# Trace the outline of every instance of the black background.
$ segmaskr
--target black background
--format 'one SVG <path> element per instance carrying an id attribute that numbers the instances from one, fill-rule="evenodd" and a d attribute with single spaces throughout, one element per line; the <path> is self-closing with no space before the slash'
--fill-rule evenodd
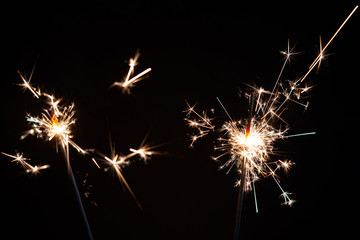
<path id="1" fill-rule="evenodd" d="M 121 4 L 113 2 L 75 5 L 62 3 L 48 5 L 32 4 L 13 4 L 2 7 L 1 34 L 2 38 L 1 95 L 1 152 L 12 153 L 19 149 L 36 164 L 51 164 L 50 168 L 35 176 L 27 175 L 20 166 L 11 163 L 9 158 L 1 156 L 0 166 L 1 212 L 0 233 L 3 239 L 20 239 L 25 236 L 40 239 L 87 239 L 81 217 L 67 174 L 63 157 L 55 152 L 55 144 L 31 137 L 19 141 L 20 134 L 28 128 L 25 118 L 27 112 L 38 116 L 43 106 L 29 92 L 21 93 L 17 69 L 28 74 L 37 61 L 32 83 L 62 99 L 64 103 L 75 102 L 77 123 L 73 129 L 74 141 L 84 148 L 95 148 L 110 155 L 108 128 L 116 145 L 116 152 L 126 154 L 131 146 L 137 148 L 149 130 L 148 143 L 164 145 L 158 149 L 166 155 L 155 156 L 146 164 L 138 160 L 122 171 L 144 209 L 143 213 L 114 176 L 95 167 L 90 158 L 71 151 L 71 161 L 94 239 L 232 239 L 235 220 L 237 189 L 233 187 L 236 175 L 218 171 L 219 165 L 211 160 L 214 136 L 209 136 L 198 142 L 193 150 L 189 148 L 188 129 L 184 121 L 185 98 L 191 103 L 197 102 L 199 110 L 214 108 L 218 123 L 227 119 L 215 98 L 220 98 L 234 119 L 246 118 L 247 101 L 238 95 L 239 89 L 247 90 L 243 83 L 254 84 L 271 89 L 283 63 L 279 50 L 286 50 L 287 38 L 300 54 L 295 56 L 284 76 L 293 79 L 304 74 L 319 50 L 319 34 L 324 42 L 328 40 L 357 3 L 304 2 L 283 4 L 244 4 L 225 1 L 211 1 L 204 3 L 176 1 L 153 2 L 133 1 Z M 287 119 L 291 125 L 290 133 L 317 131 L 316 135 L 289 139 L 278 144 L 296 164 L 287 175 L 281 177 L 282 187 L 295 194 L 296 203 L 291 208 L 281 205 L 280 191 L 271 179 L 264 179 L 257 184 L 259 214 L 255 212 L 253 194 L 246 194 L 241 229 L 242 239 L 267 239 L 317 237 L 325 238 L 340 233 L 343 239 L 356 233 L 356 221 L 358 214 L 358 141 L 359 41 L 360 12 L 358 10 L 327 50 L 331 54 L 321 67 L 319 74 L 312 73 L 309 77 L 316 85 L 309 98 L 310 106 L 307 112 L 297 105 L 289 105 Z M 138 49 L 142 52 L 136 72 L 151 66 L 150 77 L 138 83 L 130 95 L 123 95 L 120 89 L 108 87 L 115 81 L 120 81 L 128 69 L 127 61 Z M 85 197 L 88 185 L 92 185 L 89 197 Z"/>

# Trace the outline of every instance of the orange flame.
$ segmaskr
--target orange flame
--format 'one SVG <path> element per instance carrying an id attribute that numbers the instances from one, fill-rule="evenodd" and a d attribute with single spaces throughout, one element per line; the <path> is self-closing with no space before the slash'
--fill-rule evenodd
<path id="1" fill-rule="evenodd" d="M 51 118 L 53 126 L 59 126 L 57 118 L 55 114 L 52 114 L 52 118 Z"/>

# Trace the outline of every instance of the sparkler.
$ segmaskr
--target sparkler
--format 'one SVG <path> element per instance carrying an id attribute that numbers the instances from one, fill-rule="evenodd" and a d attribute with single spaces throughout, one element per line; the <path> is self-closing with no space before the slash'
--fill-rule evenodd
<path id="1" fill-rule="evenodd" d="M 130 88 L 134 87 L 135 86 L 134 84 L 142 80 L 147 77 L 146 74 L 150 72 L 153 69 L 149 68 L 148 68 L 140 73 L 134 76 L 133 76 L 136 64 L 137 66 L 138 64 L 138 58 L 140 57 L 140 53 L 141 52 L 137 51 L 134 57 L 135 58 L 130 58 L 129 63 L 129 69 L 127 74 L 124 80 L 120 82 L 114 82 L 112 85 L 112 87 L 117 86 L 122 88 L 123 93 L 130 93 Z"/>
<path id="2" fill-rule="evenodd" d="M 40 117 L 27 114 L 26 119 L 31 128 L 22 135 L 21 140 L 29 136 L 33 135 L 48 141 L 56 140 L 56 153 L 59 147 L 63 150 L 68 170 L 69 177 L 73 185 L 75 194 L 83 217 L 88 234 L 89 239 L 93 239 L 91 233 L 77 186 L 70 163 L 69 150 L 69 146 L 71 146 L 80 153 L 87 154 L 90 150 L 84 150 L 72 140 L 72 134 L 71 129 L 74 125 L 76 121 L 75 116 L 74 104 L 66 105 L 61 105 L 62 99 L 55 98 L 55 96 L 41 91 L 30 84 L 31 79 L 34 71 L 35 66 L 32 71 L 29 79 L 23 76 L 19 70 L 18 73 L 22 81 L 19 85 L 25 90 L 29 90 L 36 99 L 43 100 L 49 107 L 44 109 Z M 122 167 L 129 164 L 129 159 L 138 156 L 146 162 L 152 155 L 159 153 L 153 150 L 155 146 L 144 145 L 145 137 L 139 149 L 129 148 L 130 153 L 125 156 L 120 156 L 115 153 L 115 149 L 111 146 L 111 156 L 108 157 L 99 152 L 97 152 L 101 159 L 111 166 L 124 188 L 127 189 L 135 200 L 140 209 L 142 208 L 122 173 Z M 138 59 L 140 55 L 139 50 L 135 55 L 135 57 L 130 59 L 129 64 L 130 67 L 127 75 L 122 82 L 115 82 L 112 86 L 118 86 L 122 88 L 124 92 L 130 93 L 130 88 L 135 86 L 134 84 L 145 78 L 147 73 L 151 71 L 151 67 L 134 76 L 134 71 L 135 67 L 138 63 Z M 24 158 L 22 154 L 13 155 L 2 153 L 5 155 L 14 158 L 14 161 L 20 162 L 27 170 L 35 173 L 48 167 L 48 165 L 40 166 L 33 166 L 26 162 L 27 158 Z M 99 169 L 100 167 L 97 162 L 96 157 L 91 159 Z"/>
<path id="3" fill-rule="evenodd" d="M 74 115 L 75 113 L 74 108 L 74 104 L 60 108 L 57 104 L 61 101 L 60 99 L 55 101 L 52 95 L 43 94 L 50 99 L 49 103 L 50 105 L 50 109 L 45 109 L 41 117 L 34 117 L 28 114 L 26 118 L 29 123 L 31 123 L 32 128 L 21 137 L 24 138 L 29 135 L 36 135 L 48 141 L 55 139 L 56 141 L 56 146 L 58 146 L 58 141 L 64 149 L 70 144 L 73 147 L 79 152 L 84 153 L 85 155 L 86 151 L 79 147 L 76 143 L 71 140 L 72 137 L 70 128 L 75 122 Z"/>
<path id="4" fill-rule="evenodd" d="M 212 159 L 217 160 L 226 158 L 225 163 L 221 165 L 220 169 L 228 168 L 228 172 L 235 167 L 240 175 L 240 179 L 235 186 L 239 186 L 239 195 L 234 240 L 238 239 L 239 235 L 240 222 L 244 191 L 252 191 L 253 189 L 256 209 L 258 212 L 255 188 L 255 182 L 262 177 L 271 177 L 279 188 L 285 205 L 291 206 L 295 201 L 290 196 L 291 194 L 283 190 L 276 172 L 283 168 L 286 173 L 294 163 L 287 159 L 283 159 L 282 156 L 275 146 L 280 140 L 291 137 L 316 134 L 313 132 L 303 133 L 288 135 L 289 125 L 285 120 L 283 116 L 286 110 L 285 106 L 291 102 L 307 108 L 309 103 L 303 101 L 303 95 L 308 92 L 314 86 L 310 86 L 304 81 L 316 65 L 320 66 L 321 62 L 324 58 L 324 52 L 331 42 L 354 13 L 358 7 L 357 5 L 337 30 L 324 47 L 320 43 L 320 52 L 313 62 L 304 76 L 296 80 L 283 82 L 281 79 L 283 72 L 290 59 L 295 53 L 290 48 L 289 40 L 287 50 L 280 52 L 285 56 L 285 60 L 272 91 L 268 91 L 251 85 L 252 92 L 247 95 L 249 102 L 248 118 L 235 122 L 218 97 L 217 99 L 230 120 L 225 121 L 219 130 L 221 134 L 214 149 L 221 153 Z M 195 134 L 190 136 L 191 148 L 197 140 L 214 131 L 216 127 L 211 118 L 209 118 L 206 111 L 201 114 L 195 111 L 195 105 L 192 106 L 186 101 L 187 107 L 185 120 L 190 128 L 195 129 Z M 287 127 L 281 127 L 284 123 Z"/>
<path id="5" fill-rule="evenodd" d="M 26 119 L 31 125 L 31 129 L 21 136 L 21 140 L 30 135 L 34 135 L 47 141 L 52 141 L 54 138 L 56 142 L 56 149 L 57 153 L 59 144 L 64 153 L 69 176 L 75 193 L 88 235 L 88 239 L 92 239 L 92 235 L 90 229 L 82 203 L 81 199 L 73 173 L 70 162 L 69 151 L 69 145 L 71 146 L 79 152 L 83 154 L 88 153 L 81 148 L 73 141 L 72 142 L 71 128 L 75 123 L 75 118 L 74 103 L 67 106 L 59 105 L 62 99 L 58 99 L 47 93 L 43 92 L 30 85 L 31 76 L 28 81 L 18 70 L 18 72 L 23 82 L 21 85 L 24 89 L 28 89 L 37 99 L 44 98 L 46 103 L 49 107 L 48 109 L 44 109 L 40 117 L 35 117 L 27 113 Z M 39 167 L 33 167 L 24 161 L 21 154 L 18 158 L 21 163 L 34 171 L 38 171 Z"/>

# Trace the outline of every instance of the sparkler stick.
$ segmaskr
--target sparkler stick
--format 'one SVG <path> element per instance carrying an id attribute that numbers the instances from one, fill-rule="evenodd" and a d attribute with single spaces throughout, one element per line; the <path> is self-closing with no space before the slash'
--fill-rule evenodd
<path id="1" fill-rule="evenodd" d="M 37 98 L 41 97 L 38 95 L 40 94 L 36 92 L 33 87 L 30 86 L 30 81 L 31 80 L 27 81 L 26 80 L 20 72 L 18 69 L 18 73 L 23 81 L 23 84 L 20 85 L 22 86 L 26 89 L 30 90 L 33 95 Z"/>
<path id="2" fill-rule="evenodd" d="M 234 236 L 234 240 L 238 239 L 240 233 L 241 217 L 243 201 L 245 189 L 246 168 L 246 158 L 242 158 L 241 160 L 240 158 L 239 165 L 237 166 L 241 166 L 241 170 L 240 171 L 241 177 L 239 183 L 239 192 L 237 206 L 236 216 L 235 227 Z M 252 112 L 253 100 L 252 102 L 250 98 L 251 105 L 252 106 L 248 109 L 249 113 L 247 121 L 246 131 L 245 134 L 245 138 L 247 139 L 250 133 L 251 126 Z M 233 121 L 230 115 L 218 97 L 216 98 L 228 116 L 231 121 Z"/>
<path id="3" fill-rule="evenodd" d="M 236 220 L 234 236 L 234 240 L 238 240 L 239 238 L 241 221 L 241 217 L 243 201 L 245 189 L 246 166 L 246 158 L 243 158 L 242 161 L 241 176 L 239 190 L 238 200 L 237 209 Z M 245 138 L 248 139 L 251 129 L 252 113 L 253 103 L 253 99 L 250 94 L 249 100 L 251 105 L 249 109 L 248 108 L 249 113 L 247 121 L 247 125 L 246 129 Z"/>
<path id="4" fill-rule="evenodd" d="M 82 202 L 80 195 L 75 178 L 73 172 L 70 162 L 69 153 L 69 145 L 67 144 L 66 146 L 62 148 L 64 154 L 65 160 L 68 170 L 69 179 L 72 185 L 74 193 L 75 193 L 76 201 L 77 201 L 84 224 L 85 230 L 86 230 L 88 239 L 91 240 L 93 239 L 89 224 L 87 220 L 87 218 Z"/>
<path id="5" fill-rule="evenodd" d="M 134 77 L 127 81 L 122 84 L 122 87 L 126 88 L 127 87 L 131 84 L 133 84 L 141 80 L 142 80 L 141 77 L 152 70 L 151 68 L 147 68 L 147 69 L 140 73 Z"/>
<path id="6" fill-rule="evenodd" d="M 275 83 L 272 91 L 270 95 L 271 96 L 272 96 L 278 86 L 279 81 L 285 68 L 285 67 L 290 60 L 290 58 L 292 54 L 290 51 L 290 41 L 288 38 L 288 43 L 287 52 L 283 52 L 283 55 L 284 53 L 286 57 L 282 67 Z M 265 107 L 265 109 L 266 109 L 271 100 L 271 97 L 270 97 Z M 271 108 L 272 104 L 271 105 L 269 108 Z M 260 98 L 260 93 L 259 96 Z M 272 103 L 274 103 L 273 101 Z"/>
<path id="7" fill-rule="evenodd" d="M 238 199 L 236 216 L 236 220 L 234 236 L 234 240 L 238 240 L 239 238 L 240 233 L 241 217 L 243 201 L 245 189 L 245 177 L 246 165 L 246 161 L 245 157 L 242 161 L 241 177 L 240 182 Z"/>

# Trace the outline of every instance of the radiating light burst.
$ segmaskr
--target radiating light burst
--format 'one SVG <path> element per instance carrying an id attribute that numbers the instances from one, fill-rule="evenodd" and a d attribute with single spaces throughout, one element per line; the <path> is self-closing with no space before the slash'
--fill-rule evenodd
<path id="1" fill-rule="evenodd" d="M 43 109 L 40 116 L 34 116 L 28 113 L 26 117 L 27 122 L 29 123 L 31 128 L 24 133 L 19 139 L 23 139 L 31 135 L 33 135 L 46 141 L 50 141 L 54 140 L 56 144 L 56 151 L 57 153 L 60 146 L 63 151 L 69 174 L 72 174 L 70 163 L 69 150 L 69 146 L 71 146 L 79 152 L 83 154 L 88 152 L 79 146 L 72 140 L 72 133 L 71 129 L 74 125 L 76 121 L 75 116 L 74 104 L 72 103 L 68 105 L 62 104 L 62 99 L 58 99 L 53 95 L 44 92 L 37 88 L 33 87 L 30 83 L 34 68 L 28 80 L 18 71 L 19 75 L 23 82 L 21 85 L 25 90 L 29 90 L 37 100 L 41 101 L 47 105 L 47 108 Z M 33 169 L 38 171 L 38 168 Z"/>
<path id="2" fill-rule="evenodd" d="M 32 115 L 28 114 L 26 118 L 29 123 L 30 123 L 32 128 L 21 137 L 24 138 L 29 135 L 35 135 L 39 137 L 43 138 L 48 141 L 55 139 L 56 140 L 56 144 L 60 143 L 63 148 L 69 145 L 73 147 L 79 152 L 84 153 L 85 155 L 86 151 L 79 147 L 76 143 L 72 141 L 71 126 L 75 124 L 75 120 L 74 115 L 75 114 L 74 107 L 74 103 L 68 106 L 60 107 L 52 103 L 50 109 L 45 109 L 41 115 L 41 117 L 33 117 Z"/>
<path id="3" fill-rule="evenodd" d="M 291 194 L 283 189 L 278 178 L 278 171 L 282 169 L 286 174 L 294 163 L 285 157 L 283 152 L 279 152 L 277 144 L 282 140 L 288 138 L 315 134 L 315 132 L 309 132 L 293 134 L 289 135 L 289 124 L 285 119 L 285 114 L 290 104 L 296 104 L 302 107 L 306 110 L 309 106 L 309 102 L 304 100 L 306 95 L 314 86 L 305 81 L 316 65 L 318 71 L 321 63 L 325 60 L 325 51 L 331 42 L 354 13 L 358 7 L 357 5 L 337 30 L 324 47 L 323 47 L 320 36 L 320 48 L 319 53 L 315 59 L 309 67 L 308 71 L 300 78 L 293 80 L 283 80 L 283 73 L 285 68 L 289 63 L 292 56 L 299 53 L 293 51 L 295 50 L 290 47 L 290 42 L 288 39 L 287 50 L 279 52 L 286 57 L 273 87 L 272 92 L 263 88 L 249 85 L 250 91 L 246 96 L 249 101 L 249 106 L 247 117 L 241 120 L 234 120 L 218 97 L 217 99 L 227 115 L 229 120 L 223 122 L 219 129 L 214 122 L 214 118 L 210 118 L 205 110 L 199 114 L 195 109 L 195 105 L 191 105 L 186 101 L 187 107 L 185 111 L 186 115 L 185 121 L 189 127 L 195 130 L 190 136 L 190 147 L 193 147 L 195 142 L 211 132 L 220 132 L 220 136 L 217 140 L 214 149 L 219 154 L 212 158 L 217 161 L 225 159 L 220 169 L 228 168 L 228 173 L 231 169 L 235 168 L 244 181 L 244 191 L 249 191 L 253 190 L 256 208 L 257 212 L 257 204 L 255 188 L 255 182 L 262 177 L 272 177 L 276 184 L 279 188 L 285 205 L 291 206 L 295 201 L 291 198 Z M 236 186 L 240 185 L 241 181 L 236 181 Z"/>
<path id="4" fill-rule="evenodd" d="M 129 63 L 129 69 L 127 74 L 123 81 L 119 82 L 114 82 L 112 85 L 112 87 L 117 86 L 121 88 L 122 88 L 123 93 L 130 93 L 130 89 L 136 85 L 134 84 L 142 80 L 148 76 L 146 74 L 150 72 L 152 70 L 151 68 L 147 68 L 147 69 L 134 76 L 135 66 L 138 65 L 138 58 L 140 57 L 140 53 L 141 52 L 137 51 L 134 57 L 135 58 L 130 58 Z"/>
<path id="5" fill-rule="evenodd" d="M 289 205 L 293 204 L 294 200 L 290 198 L 290 194 L 284 191 L 280 184 L 277 174 L 278 170 L 283 169 L 286 173 L 294 163 L 290 160 L 281 158 L 281 154 L 276 151 L 275 145 L 278 141 L 287 137 L 288 128 L 275 127 L 277 121 L 270 120 L 277 117 L 274 113 L 270 113 L 266 118 L 262 119 L 260 115 L 245 119 L 234 121 L 229 114 L 230 120 L 224 122 L 220 128 L 216 128 L 206 113 L 198 114 L 192 106 L 187 109 L 188 114 L 188 118 L 185 119 L 190 127 L 196 130 L 195 135 L 190 136 L 191 146 L 200 138 L 212 131 L 220 132 L 220 136 L 217 140 L 214 149 L 219 153 L 211 158 L 216 161 L 223 161 L 219 169 L 228 169 L 227 172 L 235 168 L 240 175 L 245 174 L 245 191 L 251 191 L 255 187 L 254 183 L 262 177 L 267 177 L 271 176 L 279 187 L 284 200 L 284 204 Z M 265 105 L 262 95 L 260 105 Z M 241 183 L 237 180 L 235 186 L 237 186 Z M 315 134 L 313 133 L 302 133 L 305 134 Z M 243 168 L 246 172 L 241 172 Z M 241 165 L 245 164 L 245 168 Z"/>
<path id="6" fill-rule="evenodd" d="M 71 127 L 75 124 L 76 120 L 74 117 L 75 114 L 74 105 L 73 103 L 69 105 L 59 105 L 62 99 L 58 99 L 54 96 L 35 88 L 30 85 L 30 80 L 27 81 L 19 71 L 19 74 L 24 83 L 23 85 L 26 89 L 30 90 L 33 95 L 37 98 L 43 97 L 45 102 L 48 106 L 48 108 L 43 110 L 40 117 L 34 116 L 27 114 L 26 119 L 31 125 L 31 129 L 25 132 L 21 137 L 21 140 L 30 135 L 34 135 L 44 139 L 48 141 L 55 139 L 57 147 L 60 142 L 61 147 L 66 148 L 69 144 L 73 147 L 79 152 L 84 154 L 87 152 L 81 148 L 72 140 Z"/>
<path id="7" fill-rule="evenodd" d="M 32 165 L 27 162 L 30 161 L 30 158 L 25 158 L 23 154 L 24 153 L 17 152 L 13 155 L 2 152 L 0 152 L 4 155 L 13 159 L 11 162 L 14 162 L 20 164 L 24 168 L 27 173 L 30 173 L 35 175 L 39 173 L 39 171 L 45 169 L 49 168 L 49 165 L 39 165 L 41 166 L 36 165 Z"/>

